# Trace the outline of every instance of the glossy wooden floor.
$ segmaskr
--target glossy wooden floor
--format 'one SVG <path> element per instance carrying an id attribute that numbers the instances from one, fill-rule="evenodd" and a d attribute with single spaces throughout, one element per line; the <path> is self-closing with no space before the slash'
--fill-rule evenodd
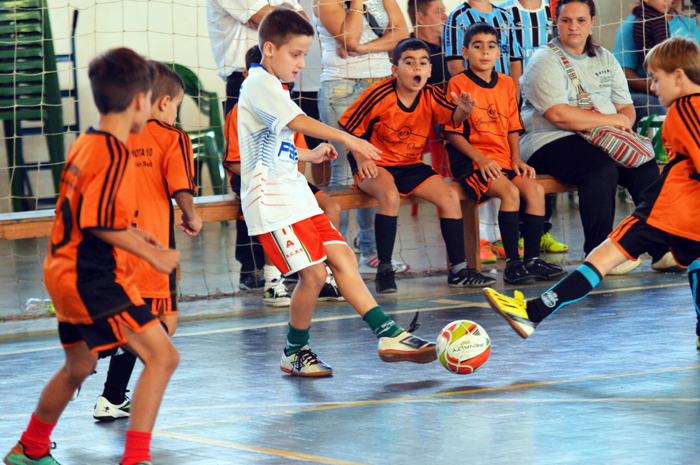
<path id="1" fill-rule="evenodd" d="M 406 327 L 417 310 L 421 313 L 418 334 L 433 340 L 444 325 L 455 319 L 470 319 L 482 325 L 492 338 L 492 356 L 480 372 L 465 376 L 451 375 L 439 365 L 385 364 L 377 357 L 375 337 L 347 305 L 320 306 L 312 327 L 312 348 L 336 370 L 331 379 L 302 379 L 285 376 L 278 367 L 287 321 L 286 311 L 251 311 L 242 316 L 182 323 L 174 340 L 183 359 L 168 388 L 154 432 L 152 451 L 154 465 L 270 464 L 441 464 L 700 464 L 700 352 L 695 347 L 695 317 L 686 276 L 646 272 L 604 281 L 590 297 L 557 313 L 524 342 L 486 306 L 479 292 L 458 293 L 448 290 L 443 277 L 399 281 L 399 287 L 411 286 L 411 296 L 383 302 L 384 309 Z M 55 336 L 0 342 L 0 449 L 3 454 L 18 440 L 44 384 L 63 360 Z M 61 464 L 118 464 L 127 423 L 95 424 L 90 414 L 105 377 L 106 362 L 101 360 L 97 374 L 88 379 L 79 398 L 69 406 L 55 430 L 55 456 Z M 532 297 L 547 288 L 537 285 L 523 290 Z"/>

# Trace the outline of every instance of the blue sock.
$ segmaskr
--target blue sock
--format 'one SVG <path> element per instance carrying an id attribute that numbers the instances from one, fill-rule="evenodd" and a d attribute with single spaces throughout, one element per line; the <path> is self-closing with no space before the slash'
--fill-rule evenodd
<path id="1" fill-rule="evenodd" d="M 688 276 L 692 294 L 693 298 L 694 305 L 696 312 L 697 319 L 696 330 L 696 335 L 700 336 L 700 295 L 699 291 L 700 271 L 700 260 L 697 260 L 688 267 Z"/>
<path id="2" fill-rule="evenodd" d="M 538 323 L 564 306 L 575 302 L 585 297 L 593 288 L 599 284 L 602 279 L 602 275 L 593 265 L 588 262 L 584 262 L 579 268 L 544 293 L 538 298 L 527 302 L 527 311 L 529 319 L 534 322 Z"/>

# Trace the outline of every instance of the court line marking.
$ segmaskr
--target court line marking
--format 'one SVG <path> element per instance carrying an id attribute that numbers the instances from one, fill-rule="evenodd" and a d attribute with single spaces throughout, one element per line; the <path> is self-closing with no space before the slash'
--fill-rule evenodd
<path id="1" fill-rule="evenodd" d="M 186 427 L 257 418 L 319 411 L 360 406 L 364 406 L 391 403 L 409 402 L 418 400 L 433 399 L 440 397 L 461 395 L 488 392 L 493 392 L 561 384 L 612 379 L 625 377 L 693 370 L 700 369 L 700 365 L 663 369 L 619 374 L 551 381 L 487 388 L 481 388 L 462 391 L 429 394 L 399 398 L 365 401 L 348 402 L 343 404 L 315 407 L 310 408 L 244 416 L 202 421 L 159 427 L 159 431 L 167 429 Z"/>
<path id="2" fill-rule="evenodd" d="M 312 455 L 308 454 L 277 449 L 266 448 L 220 440 L 212 439 L 179 433 L 171 432 L 154 431 L 153 435 L 161 436 L 189 441 L 214 446 L 218 446 L 227 448 L 261 453 L 298 460 L 302 460 L 333 465 L 366 465 L 360 463 Z"/>
<path id="3" fill-rule="evenodd" d="M 174 335 L 173 338 L 199 336 L 259 329 L 263 329 L 275 327 L 286 326 L 288 322 L 284 322 L 268 323 L 243 327 L 230 328 L 226 328 L 214 330 L 193 332 L 179 332 Z M 390 315 L 435 311 L 465 307 L 489 308 L 489 304 L 484 302 L 472 302 L 464 301 L 457 305 L 451 305 L 435 307 L 392 311 L 386 312 Z M 594 295 L 608 293 L 629 292 L 641 290 L 646 290 L 687 286 L 687 283 L 671 283 L 651 286 L 638 286 L 625 288 L 603 289 L 593 291 L 588 295 Z M 0 356 L 15 355 L 61 349 L 61 345 L 52 345 L 52 346 L 6 351 L 0 351 Z M 312 323 L 335 321 L 356 318 L 360 318 L 360 314 L 354 313 L 353 314 L 324 317 L 312 320 Z M 614 318 L 617 316 L 613 315 L 604 317 L 590 317 L 593 318 Z"/>
<path id="4" fill-rule="evenodd" d="M 407 401 L 407 403 L 433 403 L 446 402 L 459 403 L 461 402 L 468 403 L 472 402 L 477 403 L 605 403 L 622 402 L 635 403 L 658 402 L 684 402 L 695 403 L 700 402 L 700 398 L 611 398 L 589 399 L 558 398 L 560 399 L 420 399 L 412 401 Z"/>

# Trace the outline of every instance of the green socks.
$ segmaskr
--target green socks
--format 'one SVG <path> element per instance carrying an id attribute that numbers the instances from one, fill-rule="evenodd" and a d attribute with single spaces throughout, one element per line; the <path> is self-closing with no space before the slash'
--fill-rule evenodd
<path id="1" fill-rule="evenodd" d="M 301 330 L 292 327 L 290 323 L 288 326 L 287 339 L 287 345 L 285 349 L 285 354 L 289 356 L 297 352 L 304 346 L 308 344 L 310 337 L 309 329 Z"/>
<path id="2" fill-rule="evenodd" d="M 371 329 L 378 338 L 385 337 L 394 337 L 401 333 L 403 329 L 396 325 L 394 321 L 387 315 L 383 312 L 380 306 L 377 306 L 368 311 L 363 317 L 363 320 L 369 325 Z"/>

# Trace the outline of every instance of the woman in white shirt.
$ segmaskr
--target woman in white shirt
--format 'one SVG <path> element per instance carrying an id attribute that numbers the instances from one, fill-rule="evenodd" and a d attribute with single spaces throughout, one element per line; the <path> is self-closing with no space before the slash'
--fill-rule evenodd
<path id="1" fill-rule="evenodd" d="M 590 33 L 595 20 L 595 5 L 592 0 L 560 0 L 557 5 L 555 29 L 553 43 L 563 51 L 600 113 L 578 108 L 576 90 L 567 74 L 561 59 L 550 47 L 540 47 L 529 61 L 521 81 L 524 99 L 521 115 L 527 132 L 521 138 L 521 157 L 540 174 L 549 174 L 562 181 L 577 186 L 579 193 L 579 209 L 585 236 L 584 251 L 587 255 L 608 236 L 613 227 L 617 184 L 627 187 L 636 205 L 642 201 L 642 193 L 660 174 L 654 160 L 634 169 L 620 168 L 606 153 L 590 144 L 575 132 L 606 125 L 630 129 L 635 119 L 635 112 L 623 71 L 612 53 L 595 44 Z"/>
<path id="2" fill-rule="evenodd" d="M 321 43 L 323 71 L 321 77 L 322 84 L 319 103 L 321 120 L 332 127 L 339 128 L 338 121 L 344 112 L 370 85 L 392 75 L 389 53 L 399 41 L 409 37 L 405 19 L 395 0 L 313 0 L 313 22 L 317 29 Z M 356 212 L 359 229 L 359 247 L 363 257 L 360 262 L 361 272 L 377 271 L 369 263 L 376 251 L 376 246 L 373 228 L 374 218 L 374 209 L 363 209 Z M 330 185 L 353 185 L 352 175 L 347 159 L 347 152 L 343 146 L 336 146 L 339 156 L 331 165 Z M 348 226 L 348 212 L 344 210 L 339 231 L 346 237 Z"/>

